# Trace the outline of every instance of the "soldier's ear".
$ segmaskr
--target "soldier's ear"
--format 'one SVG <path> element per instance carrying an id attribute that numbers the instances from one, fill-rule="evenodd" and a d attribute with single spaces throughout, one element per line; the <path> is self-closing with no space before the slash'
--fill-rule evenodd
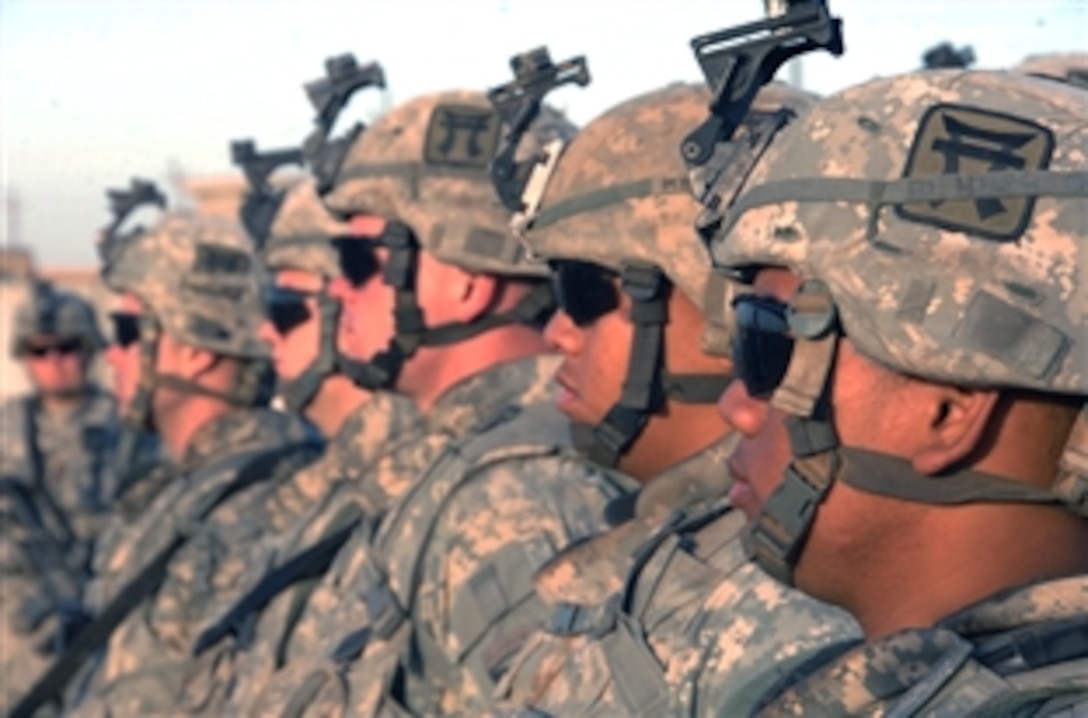
<path id="1" fill-rule="evenodd" d="M 179 367 L 186 377 L 195 379 L 205 375 L 216 367 L 219 362 L 220 357 L 208 350 L 185 344 L 179 344 Z"/>
<path id="2" fill-rule="evenodd" d="M 921 446 L 912 459 L 915 470 L 924 475 L 935 475 L 959 466 L 972 464 L 985 453 L 987 437 L 992 426 L 999 403 L 1000 393 L 996 390 L 963 388 L 945 385 L 930 385 L 927 394 L 929 422 L 925 428 L 926 434 Z"/>
<path id="3" fill-rule="evenodd" d="M 499 278 L 488 274 L 466 273 L 466 280 L 463 284 L 461 290 L 460 305 L 458 311 L 458 320 L 464 322 L 471 322 L 479 319 L 491 312 L 498 303 L 500 298 L 502 283 Z"/>

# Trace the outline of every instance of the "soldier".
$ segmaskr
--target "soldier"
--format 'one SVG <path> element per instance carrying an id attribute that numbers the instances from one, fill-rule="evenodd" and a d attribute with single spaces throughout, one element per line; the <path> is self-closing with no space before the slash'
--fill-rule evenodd
<path id="1" fill-rule="evenodd" d="M 3 525 L 2 610 L 3 686 L 0 692 L 5 712 L 46 664 L 48 653 L 62 647 L 66 639 L 80 624 L 79 605 L 84 584 L 89 577 L 93 541 L 107 518 L 118 483 L 113 461 L 119 429 L 115 400 L 90 380 L 89 373 L 94 359 L 104 345 L 91 304 L 77 296 L 40 281 L 34 285 L 29 301 L 16 311 L 12 355 L 25 366 L 35 393 L 7 401 L 0 409 L 0 435 L 4 440 L 0 470 L 7 519 Z"/>
<path id="2" fill-rule="evenodd" d="M 628 100 L 590 123 L 565 149 L 524 234 L 529 248 L 554 266 L 560 307 L 545 335 L 565 356 L 556 378 L 564 388 L 558 404 L 576 423 L 591 426 L 588 458 L 621 468 L 643 484 L 639 493 L 612 502 L 607 515 L 616 527 L 563 552 L 536 576 L 537 589 L 553 608 L 552 622 L 528 643 L 505 678 L 500 694 L 509 703 L 532 708 L 534 715 L 634 715 L 689 714 L 711 704 L 724 715 L 743 715 L 780 674 L 814 653 L 857 634 L 846 615 L 782 587 L 747 563 L 738 541 L 744 518 L 723 501 L 731 483 L 724 464 L 736 440 L 730 428 L 712 414 L 732 366 L 729 359 L 699 351 L 700 337 L 707 336 L 716 352 L 728 351 L 728 337 L 707 322 L 707 303 L 720 312 L 721 279 L 712 276 L 710 253 L 693 226 L 699 208 L 677 146 L 705 115 L 710 95 L 703 86 L 675 85 Z M 758 113 L 802 113 L 812 102 L 808 96 L 780 85 L 762 90 L 745 129 L 756 126 Z M 740 152 L 729 169 L 740 177 L 751 155 Z"/>
<path id="3" fill-rule="evenodd" d="M 714 258 L 752 286 L 735 300 L 737 379 L 720 401 L 722 415 L 744 435 L 729 464 L 735 481 L 731 496 L 753 520 L 750 543 L 758 562 L 775 576 L 850 611 L 863 627 L 867 644 L 814 664 L 766 696 L 763 715 L 1080 716 L 1088 709 L 1088 412 L 1088 307 L 1083 289 L 1088 278 L 1088 95 L 1076 87 L 1014 74 L 989 72 L 930 72 L 874 81 L 836 94 L 786 130 L 753 171 L 714 245 Z"/>
<path id="4" fill-rule="evenodd" d="M 97 577 L 87 596 L 97 615 L 80 639 L 109 642 L 104 659 L 91 684 L 88 701 L 76 710 L 85 714 L 150 714 L 174 703 L 196 628 L 244 568 L 239 559 L 246 547 L 260 539 L 267 521 L 260 511 L 260 492 L 314 457 L 321 445 L 314 430 L 295 416 L 258 407 L 269 349 L 257 336 L 262 316 L 261 273 L 247 236 L 235 222 L 172 212 L 147 231 L 142 226 L 124 235 L 114 226 L 103 242 L 103 280 L 120 295 L 120 311 L 114 314 L 119 339 L 113 357 L 122 404 L 133 417 L 157 428 L 170 455 L 172 479 L 141 514 L 116 523 L 105 535 L 96 558 Z M 71 667 L 50 676 L 38 692 L 53 695 L 68 681 Z"/>
<path id="5" fill-rule="evenodd" d="M 248 573 L 238 583 L 245 588 L 219 607 L 217 618 L 206 626 L 197 642 L 198 659 L 186 680 L 187 703 L 205 710 L 230 711 L 221 701 L 245 702 L 242 686 L 257 686 L 276 662 L 274 655 L 290 629 L 272 630 L 290 623 L 291 607 L 306 596 L 305 580 L 321 574 L 344 538 L 344 526 L 365 520 L 369 524 L 379 520 L 392 498 L 387 490 L 366 478 L 383 474 L 377 463 L 392 453 L 404 452 L 419 436 L 422 418 L 414 403 L 399 393 L 360 388 L 338 371 L 339 355 L 335 345 L 340 303 L 328 293 L 330 281 L 341 276 L 342 257 L 331 241 L 347 232 L 347 227 L 333 219 L 319 202 L 312 178 L 289 191 L 273 222 L 267 241 L 261 240 L 263 260 L 275 274 L 268 317 L 260 332 L 271 347 L 281 395 L 297 410 L 304 411 L 331 439 L 323 456 L 282 483 L 264 499 L 271 530 L 245 561 Z M 232 630 L 241 620 L 256 621 L 264 621 L 248 640 Z M 232 669 L 225 669 L 226 660 L 209 656 L 231 654 L 243 648 L 248 649 Z M 214 663 L 213 672 L 200 668 Z M 259 229 L 248 223 L 251 232 Z"/>
<path id="6" fill-rule="evenodd" d="M 326 203 L 335 213 L 347 215 L 355 238 L 339 243 L 347 264 L 332 288 L 343 304 L 340 349 L 354 358 L 355 379 L 371 386 L 393 387 L 410 397 L 426 414 L 425 436 L 406 454 L 393 458 L 380 484 L 396 488 L 398 496 L 374 532 L 358 531 L 338 555 L 295 630 L 294 656 L 262 693 L 252 712 L 293 711 L 332 702 L 365 714 L 389 709 L 425 714 L 476 710 L 487 703 L 495 681 L 525 636 L 547 616 L 532 590 L 531 573 L 560 547 L 600 527 L 604 504 L 621 489 L 595 470 L 565 456 L 569 425 L 552 403 L 554 360 L 548 356 L 540 329 L 553 307 L 546 266 L 529 263 L 509 230 L 509 214 L 498 202 L 487 169 L 499 143 L 500 117 L 480 92 L 446 92 L 413 99 L 376 121 L 349 150 Z M 529 135 L 538 148 L 547 135 L 572 131 L 547 110 Z"/>

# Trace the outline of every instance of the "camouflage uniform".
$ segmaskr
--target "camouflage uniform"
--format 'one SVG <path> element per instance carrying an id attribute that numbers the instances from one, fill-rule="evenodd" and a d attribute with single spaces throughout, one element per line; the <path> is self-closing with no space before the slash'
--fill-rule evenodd
<path id="1" fill-rule="evenodd" d="M 263 498 L 267 531 L 260 544 L 253 547 L 244 561 L 246 570 L 196 634 L 209 644 L 186 672 L 184 705 L 217 712 L 235 712 L 257 698 L 251 692 L 265 690 L 266 676 L 299 650 L 298 645 L 317 636 L 296 636 L 297 614 L 313 590 L 311 567 L 293 563 L 346 527 L 360 525 L 360 531 L 370 530 L 423 466 L 422 460 L 433 455 L 433 447 L 457 432 L 457 427 L 431 422 L 424 428 L 422 415 L 408 398 L 380 391 L 351 414 L 322 457 L 278 485 Z M 271 577 L 290 577 L 274 589 L 265 588 Z"/>
<path id="2" fill-rule="evenodd" d="M 632 519 L 565 551 L 536 576 L 537 591 L 554 610 L 550 624 L 527 642 L 498 691 L 505 704 L 554 715 L 744 714 L 783 671 L 823 649 L 858 635 L 855 625 L 842 613 L 778 585 L 748 561 L 738 539 L 745 520 L 725 499 L 731 481 L 724 464 L 737 438 L 732 435 L 649 481 L 636 497 Z M 560 159 L 536 215 L 526 225 L 525 240 L 534 253 L 547 259 L 589 261 L 621 273 L 630 266 L 655 266 L 702 311 L 713 277 L 709 253 L 691 225 L 698 212 L 677 146 L 704 114 L 709 94 L 702 88 L 679 85 L 632 99 L 592 122 L 572 142 Z M 762 93 L 756 109 L 806 108 L 811 100 L 779 86 Z M 586 202 L 592 209 L 560 213 L 563 207 L 584 207 L 579 199 L 642 183 L 646 193 L 607 204 Z M 712 326 L 705 338 L 709 349 L 722 349 L 721 327 Z M 685 375 L 669 375 L 673 383 Z"/>
<path id="3" fill-rule="evenodd" d="M 539 358 L 502 363 L 462 381 L 441 396 L 427 420 L 442 431 L 412 447 L 422 458 L 410 476 L 397 477 L 401 495 L 374 531 L 358 530 L 312 598 L 292 637 L 290 664 L 272 679 L 249 710 L 258 715 L 285 705 L 288 713 L 334 702 L 360 712 L 386 710 L 406 709 L 425 714 L 475 709 L 488 702 L 492 684 L 527 632 L 544 620 L 543 607 L 531 592 L 531 573 L 562 546 L 598 527 L 605 502 L 621 490 L 609 479 L 565 455 L 568 424 L 552 403 L 554 360 Z M 374 213 L 405 224 L 419 249 L 468 270 L 502 276 L 546 278 L 547 268 L 528 263 L 508 227 L 508 213 L 498 203 L 486 169 L 499 141 L 499 117 L 480 93 L 460 92 L 429 96 L 406 103 L 375 123 L 349 151 L 327 204 L 339 213 Z M 548 306 L 540 303 L 541 286 L 528 295 L 528 302 L 503 317 L 489 316 L 486 321 L 532 321 Z M 459 327 L 468 335 L 494 325 Z M 425 656 L 422 665 L 411 660 L 419 651 Z"/>
<path id="4" fill-rule="evenodd" d="M 58 636 L 57 609 L 65 606 L 78 611 L 84 581 L 89 578 L 93 543 L 107 516 L 117 488 L 114 453 L 120 428 L 114 399 L 95 385 L 88 385 L 71 413 L 48 412 L 37 395 L 13 398 L 0 407 L 0 435 L 3 439 L 0 476 L 20 496 L 4 493 L 6 518 L 0 539 L 3 549 L 0 609 L 4 706 L 28 687 L 47 661 L 41 649 Z M 28 302 L 16 312 L 13 353 L 17 359 L 23 354 L 26 342 L 35 336 L 80 340 L 88 364 L 103 345 L 91 305 L 76 296 L 39 283 Z M 29 509 L 40 518 L 40 524 L 23 514 Z"/>
<path id="5" fill-rule="evenodd" d="M 909 463 L 886 454 L 840 445 L 832 427 L 814 411 L 814 400 L 827 386 L 837 337 L 847 335 L 858 353 L 896 372 L 944 384 L 1022 389 L 1083 401 L 1088 394 L 1088 316 L 1083 289 L 1088 278 L 1088 197 L 1084 168 L 1088 150 L 1088 94 L 1073 86 L 1012 74 L 988 72 L 931 72 L 874 81 L 831 97 L 784 133 L 755 168 L 714 246 L 715 258 L 731 269 L 786 266 L 804 280 L 792 301 L 793 358 L 770 401 L 797 421 L 796 434 L 814 436 L 825 423 L 822 444 L 795 453 L 790 472 L 764 504 L 750 538 L 759 563 L 789 581 L 810 523 L 781 518 L 783 508 L 802 492 L 819 522 L 819 501 L 835 480 L 859 490 L 929 504 L 1028 502 L 1060 506 L 1088 517 L 1088 413 L 1082 408 L 1049 491 L 968 469 L 936 479 L 915 473 Z M 804 671 L 768 694 L 762 715 L 845 716 L 1085 715 L 1088 705 L 1088 576 L 1078 575 L 1012 587 L 938 621 L 934 627 L 900 631 Z"/>
<path id="6" fill-rule="evenodd" d="M 112 632 L 104 659 L 90 686 L 87 700 L 75 707 L 78 714 L 146 714 L 165 710 L 176 703 L 197 627 L 245 574 L 247 551 L 262 539 L 271 522 L 263 510 L 263 494 L 314 458 L 322 445 L 313 428 L 294 415 L 253 407 L 267 348 L 256 336 L 263 312 L 259 302 L 261 276 L 245 234 L 233 222 L 173 213 L 149 231 L 140 230 L 106 245 L 105 279 L 112 289 L 138 296 L 145 308 L 141 328 L 141 388 L 149 397 L 163 383 L 181 391 L 211 391 L 154 371 L 158 332 L 171 334 L 179 341 L 240 361 L 243 369 L 233 392 L 217 396 L 235 407 L 200 428 L 186 448 L 186 455 L 171 468 L 172 478 L 142 514 L 113 528 L 95 560 L 100 578 L 88 593 L 98 613 L 123 596 L 123 588 L 143 579 L 151 567 L 166 560 L 163 580 L 151 583 Z"/>
<path id="7" fill-rule="evenodd" d="M 228 698 L 238 704 L 247 688 L 259 684 L 264 672 L 275 665 L 277 652 L 291 634 L 292 614 L 307 597 L 313 574 L 321 570 L 310 554 L 350 522 L 364 522 L 369 526 L 383 514 L 394 494 L 380 482 L 387 473 L 376 466 L 386 455 L 404 451 L 405 446 L 419 437 L 423 418 L 412 400 L 383 390 L 372 394 L 345 419 L 323 456 L 271 490 L 263 500 L 268 533 L 243 561 L 248 569 L 198 632 L 199 656 L 186 675 L 184 705 L 220 711 Z M 305 410 L 325 379 L 337 369 L 335 340 L 340 307 L 327 291 L 327 282 L 340 275 L 339 260 L 329 239 L 346 234 L 348 228 L 331 217 L 318 200 L 312 178 L 292 188 L 283 199 L 260 252 L 269 270 L 292 269 L 309 272 L 326 282 L 316 296 L 321 330 L 319 352 L 313 363 L 294 381 L 280 381 L 280 395 L 297 410 Z M 251 221 L 246 227 L 254 234 L 262 233 Z"/>
<path id="8" fill-rule="evenodd" d="M 355 711 L 367 714 L 394 708 L 402 700 L 412 712 L 431 714 L 486 704 L 494 670 L 500 670 L 526 633 L 545 619 L 544 606 L 531 592 L 532 567 L 541 565 L 561 547 L 598 527 L 606 501 L 621 490 L 591 468 L 560 449 L 567 425 L 552 403 L 554 360 L 536 359 L 503 364 L 457 384 L 440 399 L 427 423 L 438 421 L 443 430 L 412 446 L 426 467 L 421 476 L 391 474 L 404 492 L 374 532 L 358 531 L 341 552 L 296 627 L 286 673 L 274 676 L 250 712 L 261 715 L 277 706 L 347 701 Z M 426 655 L 426 677 L 409 672 L 405 694 L 387 695 L 397 665 L 404 659 L 406 631 Z M 342 681 L 350 684 L 349 695 L 307 696 Z M 453 475 L 449 470 L 465 457 L 473 461 Z M 488 447 L 478 458 L 469 453 L 476 446 Z M 508 444 L 509 434 L 521 435 L 520 444 Z M 535 434 L 547 440 L 535 446 L 530 442 Z"/>

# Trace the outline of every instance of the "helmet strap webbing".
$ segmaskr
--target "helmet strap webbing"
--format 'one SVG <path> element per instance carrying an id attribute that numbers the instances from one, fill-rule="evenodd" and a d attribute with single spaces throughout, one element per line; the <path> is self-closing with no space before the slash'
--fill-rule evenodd
<path id="1" fill-rule="evenodd" d="M 319 341 L 318 354 L 299 376 L 291 380 L 283 380 L 279 382 L 278 392 L 290 410 L 297 413 L 303 412 L 314 399 L 322 384 L 337 368 L 336 334 L 340 313 L 340 304 L 329 295 L 325 285 L 316 295 L 319 317 Z"/>
<path id="2" fill-rule="evenodd" d="M 805 332 L 806 324 L 791 325 L 796 339 L 792 357 L 782 382 L 771 397 L 771 404 L 791 415 L 785 421 L 793 458 L 785 470 L 783 479 L 764 503 L 757 518 L 749 524 L 741 539 L 750 556 L 768 573 L 787 585 L 794 585 L 794 572 L 815 519 L 819 506 L 825 499 L 840 471 L 839 441 L 832 422 L 829 392 L 840 334 L 830 293 L 822 286 L 808 293 L 804 284 L 791 302 L 791 315 L 810 320 L 811 331 Z"/>
<path id="3" fill-rule="evenodd" d="M 426 326 L 416 291 L 419 251 L 418 241 L 410 228 L 399 221 L 390 221 L 378 241 L 390 251 L 383 275 L 384 282 L 394 290 L 394 318 L 395 334 L 387 348 L 367 362 L 340 357 L 337 363 L 338 369 L 359 386 L 367 390 L 392 389 L 406 361 L 412 357 L 420 346 L 440 346 L 454 344 L 501 326 L 519 323 L 533 324 L 547 319 L 555 308 L 551 285 L 543 281 L 527 293 L 509 311 L 488 314 L 470 322 L 451 322 L 433 327 Z"/>
<path id="4" fill-rule="evenodd" d="M 831 420 L 829 393 L 840 329 L 836 328 L 813 338 L 799 337 L 784 380 L 771 399 L 772 404 L 790 414 L 786 421 L 793 458 L 782 479 L 742 538 L 749 553 L 771 576 L 793 586 L 794 572 L 819 509 L 836 479 L 863 492 L 922 503 L 947 506 L 971 503 L 1022 503 L 1060 506 L 1088 518 L 1088 408 L 1082 408 L 1064 450 L 1058 475 L 1051 489 L 1041 489 L 1001 477 L 969 469 L 927 477 L 915 471 L 909 460 L 879 452 L 841 446 Z M 831 299 L 814 295 L 800 299 L 811 306 Z"/>
<path id="5" fill-rule="evenodd" d="M 1059 466 L 1058 476 L 1052 487 L 1054 493 L 1066 507 L 1083 518 L 1088 518 L 1088 401 L 1082 406 L 1069 437 L 1066 442 Z"/>
<path id="6" fill-rule="evenodd" d="M 673 285 L 660 269 L 651 265 L 629 264 L 621 272 L 621 288 L 633 301 L 630 318 L 634 328 L 626 375 L 619 399 L 596 426 L 574 422 L 571 427 L 572 440 L 575 446 L 595 464 L 614 468 L 645 428 L 651 416 L 660 410 L 667 395 L 685 403 L 715 403 L 729 381 L 727 375 L 695 374 L 669 374 L 664 371 L 664 328 L 668 321 L 668 302 Z"/>

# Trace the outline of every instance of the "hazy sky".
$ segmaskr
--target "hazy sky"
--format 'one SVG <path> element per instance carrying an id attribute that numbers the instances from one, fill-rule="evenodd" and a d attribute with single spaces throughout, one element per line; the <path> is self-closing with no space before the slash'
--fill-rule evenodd
<path id="1" fill-rule="evenodd" d="M 133 174 L 165 182 L 171 162 L 193 175 L 231 171 L 227 149 L 231 138 L 254 137 L 261 149 L 294 145 L 310 130 L 311 111 L 300 84 L 322 75 L 325 56 L 351 51 L 363 62 L 376 58 L 384 65 L 391 90 L 385 98 L 368 90 L 350 110 L 358 117 L 427 91 L 459 87 L 484 89 L 509 79 L 508 56 L 547 43 L 555 60 L 586 53 L 594 80 L 587 89 L 567 88 L 549 97 L 581 123 L 627 97 L 675 81 L 701 77 L 688 43 L 693 36 L 759 17 L 761 0 L 150 0 L 0 0 L 2 184 L 19 196 L 21 238 L 45 265 L 76 265 L 94 262 L 93 233 L 107 222 L 104 188 L 125 185 Z M 832 11 L 844 19 L 847 54 L 841 59 L 815 58 L 804 61 L 804 86 L 824 94 L 880 74 L 891 74 L 917 67 L 923 50 L 943 40 L 974 46 L 979 67 L 1007 67 L 1031 53 L 1088 49 L 1088 0 L 831 0 Z"/>

